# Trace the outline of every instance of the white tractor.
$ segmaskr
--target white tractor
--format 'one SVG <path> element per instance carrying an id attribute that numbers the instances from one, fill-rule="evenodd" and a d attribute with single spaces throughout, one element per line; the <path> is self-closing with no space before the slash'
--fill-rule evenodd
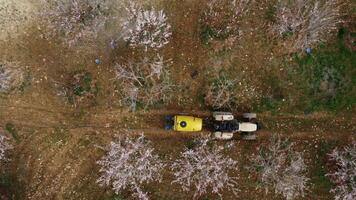
<path id="1" fill-rule="evenodd" d="M 232 113 L 228 112 L 213 112 L 213 135 L 216 139 L 225 140 L 233 139 L 234 133 L 241 133 L 242 137 L 242 139 L 247 140 L 255 140 L 256 138 L 256 132 L 260 129 L 260 125 L 258 123 L 256 119 L 256 114 L 254 113 L 244 113 L 242 116 L 242 120 L 237 120 Z"/>

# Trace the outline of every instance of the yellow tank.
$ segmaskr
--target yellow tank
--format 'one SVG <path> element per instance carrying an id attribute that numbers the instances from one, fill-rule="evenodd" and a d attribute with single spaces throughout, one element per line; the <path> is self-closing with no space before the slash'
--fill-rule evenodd
<path id="1" fill-rule="evenodd" d="M 173 130 L 178 131 L 184 131 L 188 132 L 201 131 L 202 129 L 202 123 L 203 123 L 201 118 L 194 117 L 192 116 L 187 116 L 177 115 L 175 116 L 174 117 L 174 125 Z"/>

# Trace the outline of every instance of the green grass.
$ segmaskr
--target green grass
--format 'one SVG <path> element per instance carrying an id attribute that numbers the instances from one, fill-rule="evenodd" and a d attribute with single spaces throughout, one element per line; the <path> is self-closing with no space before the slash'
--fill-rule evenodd
<path id="1" fill-rule="evenodd" d="M 203 26 L 201 29 L 200 34 L 200 38 L 202 43 L 206 45 L 208 45 L 211 40 L 221 40 L 221 41 L 226 39 L 233 34 L 235 34 L 231 31 L 223 31 L 219 32 L 213 29 L 212 27 L 208 26 Z"/>
<path id="2" fill-rule="evenodd" d="M 263 95 L 263 96 L 260 100 L 260 101 L 254 103 L 253 108 L 256 112 L 270 111 L 272 115 L 273 114 L 277 114 L 280 113 L 280 109 L 284 107 L 285 106 L 285 102 L 283 101 L 287 98 L 286 92 L 287 90 L 285 86 L 286 85 L 283 80 L 282 80 L 278 77 L 272 74 L 270 74 L 265 77 L 263 82 L 267 85 L 268 85 L 270 95 Z"/>
<path id="3" fill-rule="evenodd" d="M 188 149 L 193 149 L 199 145 L 199 141 L 198 141 L 195 139 L 189 139 L 189 140 L 185 142 L 185 147 Z"/>
<path id="4" fill-rule="evenodd" d="M 0 176 L 0 188 L 4 191 L 8 192 L 9 196 L 9 200 L 20 200 L 24 198 L 22 195 L 24 193 L 23 189 L 17 181 L 13 175 L 5 173 L 1 173 Z"/>
<path id="5" fill-rule="evenodd" d="M 73 73 L 69 83 L 67 84 L 70 85 L 66 88 L 67 92 L 67 98 L 69 103 L 74 104 L 75 104 L 77 100 L 82 99 L 89 99 L 85 101 L 89 100 L 91 105 L 95 105 L 96 104 L 95 97 L 98 95 L 100 88 L 96 81 L 93 78 L 92 74 L 83 70 L 80 70 Z M 83 97 L 89 97 L 87 98 L 81 98 Z"/>
<path id="6" fill-rule="evenodd" d="M 53 133 L 49 135 L 48 141 L 50 145 L 54 145 L 63 146 L 67 143 L 70 138 L 70 135 L 68 130 L 63 128 L 57 127 L 56 127 L 53 132 Z"/>
<path id="7" fill-rule="evenodd" d="M 272 114 L 276 114 L 279 113 L 279 109 L 284 106 L 283 105 L 284 103 L 283 99 L 285 99 L 284 88 L 282 82 L 279 78 L 272 75 L 268 76 L 267 76 L 264 82 L 270 86 L 272 95 L 268 96 L 263 96 L 259 102 L 255 103 L 254 107 L 253 105 L 255 111 L 258 112 L 266 111 L 271 111 Z"/>
<path id="8" fill-rule="evenodd" d="M 14 124 L 10 123 L 7 123 L 5 126 L 5 128 L 12 136 L 16 142 L 20 142 L 20 141 L 19 137 L 18 132 Z"/>
<path id="9" fill-rule="evenodd" d="M 79 80 L 78 84 L 74 85 L 73 89 L 73 93 L 78 96 L 83 96 L 84 94 L 91 93 L 95 95 L 97 94 L 98 90 L 98 88 L 96 84 L 95 84 L 94 88 L 92 82 L 93 82 L 92 77 L 93 76 L 89 73 L 87 72 L 80 76 L 80 82 Z"/>
<path id="10" fill-rule="evenodd" d="M 296 84 L 301 85 L 301 89 L 305 91 L 302 99 L 305 103 L 306 109 L 312 111 L 319 110 L 338 111 L 346 109 L 350 109 L 356 104 L 356 88 L 355 90 L 356 82 L 356 55 L 343 44 L 343 33 L 340 33 L 338 42 L 332 46 L 328 46 L 322 45 L 311 54 L 313 55 L 297 56 L 294 58 L 298 65 L 297 75 L 301 77 L 300 82 Z"/>
<path id="11" fill-rule="evenodd" d="M 20 84 L 19 88 L 19 92 L 20 91 L 23 93 L 24 92 L 26 88 L 31 86 L 31 80 L 32 78 L 29 72 L 27 70 L 25 73 L 24 81 Z"/>
<path id="12" fill-rule="evenodd" d="M 324 111 L 339 112 L 352 109 L 356 102 L 356 54 L 346 47 L 344 43 L 344 35 L 348 32 L 341 28 L 338 38 L 334 43 L 326 45 L 322 44 L 317 48 L 313 49 L 311 55 L 303 54 L 297 54 L 292 57 L 292 62 L 284 58 L 271 66 L 274 70 L 267 71 L 264 82 L 268 90 L 267 94 L 254 106 L 255 110 L 262 111 L 281 112 L 281 111 L 297 113 L 311 113 L 317 111 Z M 283 73 L 278 70 L 280 67 L 284 68 Z"/>
<path id="13" fill-rule="evenodd" d="M 110 197 L 109 197 L 104 200 L 124 200 L 125 198 L 120 194 L 115 194 L 115 193 Z"/>
<path id="14" fill-rule="evenodd" d="M 328 172 L 328 170 L 326 166 L 327 158 L 327 154 L 331 153 L 331 151 L 335 148 L 336 144 L 335 142 L 330 143 L 324 142 L 320 142 L 317 149 L 315 153 L 315 155 L 319 155 L 314 159 L 314 163 L 310 169 L 311 173 L 311 183 L 313 187 L 313 188 L 317 189 L 319 194 L 320 193 L 327 194 L 332 189 L 333 185 L 329 178 L 325 176 Z"/>
<path id="15" fill-rule="evenodd" d="M 268 8 L 265 13 L 265 19 L 271 22 L 276 22 L 276 15 L 275 17 L 277 9 L 275 5 L 276 4 L 270 4 L 268 7 Z"/>

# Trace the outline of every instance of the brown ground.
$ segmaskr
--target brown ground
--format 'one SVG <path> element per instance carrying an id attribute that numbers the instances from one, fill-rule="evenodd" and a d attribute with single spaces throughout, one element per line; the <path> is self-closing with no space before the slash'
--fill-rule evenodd
<path id="1" fill-rule="evenodd" d="M 246 70 L 246 77 L 254 77 L 246 80 L 257 88 L 264 89 L 263 80 L 264 70 L 271 58 L 283 55 L 279 47 L 268 41 L 263 33 L 267 23 L 263 18 L 268 2 L 264 1 L 254 5 L 242 25 L 243 34 L 233 49 L 222 54 L 215 53 L 213 48 L 202 45 L 199 39 L 199 20 L 203 0 L 185 0 L 183 1 L 162 1 L 160 5 L 169 13 L 174 33 L 171 42 L 163 52 L 164 56 L 173 60 L 172 68 L 175 81 L 184 89 L 170 105 L 156 109 L 131 113 L 120 107 L 118 103 L 118 92 L 114 88 L 112 63 L 127 57 L 135 56 L 133 51 L 125 49 L 112 50 L 103 45 L 106 41 L 100 42 L 94 49 L 92 45 L 70 49 L 53 40 L 45 40 L 40 37 L 43 30 L 38 30 L 36 25 L 26 29 L 26 33 L 19 36 L 16 40 L 0 40 L 0 54 L 2 59 L 16 60 L 26 67 L 31 75 L 31 84 L 25 87 L 24 91 L 0 96 L 0 127 L 5 128 L 13 125 L 12 134 L 16 135 L 15 148 L 11 155 L 11 161 L 6 166 L 13 179 L 12 191 L 17 199 L 31 199 L 35 200 L 50 199 L 108 199 L 112 194 L 109 188 L 101 188 L 95 182 L 98 176 L 98 166 L 94 163 L 105 153 L 99 148 L 106 145 L 118 134 L 143 132 L 153 143 L 160 155 L 164 158 L 177 156 L 184 146 L 198 134 L 178 133 L 163 130 L 163 115 L 185 112 L 204 117 L 209 116 L 210 110 L 206 108 L 195 94 L 200 94 L 207 80 L 204 72 L 211 66 L 222 66 L 231 65 L 234 71 Z M 258 113 L 259 118 L 265 128 L 259 134 L 258 140 L 254 142 L 241 141 L 237 136 L 234 148 L 226 151 L 230 156 L 239 160 L 240 184 L 241 193 L 236 198 L 226 191 L 222 199 L 280 199 L 272 194 L 265 195 L 264 191 L 255 191 L 256 177 L 250 177 L 245 167 L 249 164 L 248 159 L 256 152 L 258 147 L 266 144 L 272 133 L 280 133 L 289 137 L 306 156 L 310 170 L 313 186 L 304 199 L 331 199 L 327 183 L 319 173 L 326 161 L 326 155 L 334 146 L 341 146 L 355 140 L 356 122 L 354 113 L 315 113 L 307 115 L 282 113 L 278 114 Z M 64 82 L 67 74 L 83 69 L 91 73 L 101 88 L 93 105 L 79 105 L 75 107 L 57 94 L 55 82 Z M 193 194 L 186 194 L 170 183 L 170 176 L 167 169 L 164 182 L 145 186 L 152 199 L 191 199 Z M 94 61 L 98 56 L 104 62 L 100 65 L 95 65 Z M 197 79 L 192 79 L 190 75 L 195 70 L 199 72 Z M 218 197 L 209 195 L 201 199 L 215 199 Z M 241 105 L 241 110 L 235 110 L 236 113 L 249 109 Z M 129 198 L 129 193 L 124 192 L 123 196 Z M 218 43 L 215 49 L 224 44 Z"/>

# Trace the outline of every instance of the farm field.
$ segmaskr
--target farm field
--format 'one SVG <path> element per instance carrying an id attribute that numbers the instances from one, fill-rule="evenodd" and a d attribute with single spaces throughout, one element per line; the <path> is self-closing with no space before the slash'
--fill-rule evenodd
<path id="1" fill-rule="evenodd" d="M 131 0 L 0 0 L 0 199 L 39 200 L 56 199 L 97 200 L 151 199 L 157 200 L 216 199 L 236 200 L 259 199 L 339 199 L 347 200 L 356 199 L 355 161 L 356 141 L 356 45 L 356 3 L 351 0 L 234 0 Z M 257 113 L 257 119 L 262 127 L 254 141 L 244 141 L 238 133 L 232 140 L 224 141 L 207 139 L 212 130 L 204 129 L 200 132 L 179 132 L 164 129 L 165 116 L 183 113 L 202 118 L 204 123 L 214 111 L 229 111 L 237 116 L 247 112 Z M 199 189 L 191 185 L 187 188 L 181 186 L 190 181 L 184 179 L 180 185 L 176 175 L 182 166 L 174 167 L 178 160 L 184 161 L 182 151 L 193 152 L 206 148 L 207 159 L 213 151 L 220 155 L 205 177 L 209 179 L 215 168 L 222 177 L 236 177 L 233 182 L 225 182 L 215 191 L 218 181 L 214 180 Z M 102 185 L 104 164 L 100 164 L 108 153 L 112 141 L 131 149 L 137 141 L 136 155 L 146 155 L 141 164 L 152 161 L 156 166 L 141 168 L 134 159 L 120 167 L 137 166 L 125 172 L 113 169 L 106 174 L 122 174 L 116 185 L 122 185 L 116 191 L 112 182 Z M 270 168 L 271 179 L 261 179 L 261 174 L 268 159 L 260 159 L 264 151 L 268 152 L 276 141 L 282 141 L 279 159 L 287 160 L 280 168 L 289 166 L 289 162 L 299 163 L 300 168 L 291 166 L 278 175 L 292 173 L 291 177 L 274 180 L 280 169 Z M 339 169 L 343 169 L 333 150 L 342 150 L 348 146 L 351 152 L 342 158 L 349 159 L 348 171 L 341 181 L 333 174 Z M 149 176 L 158 176 L 148 180 L 139 181 L 141 177 L 131 178 L 141 171 L 150 171 Z M 231 163 L 219 168 L 217 163 Z M 144 134 L 144 140 L 134 140 Z M 300 182 L 290 187 L 295 179 Z M 204 164 L 198 169 L 205 172 Z"/>

